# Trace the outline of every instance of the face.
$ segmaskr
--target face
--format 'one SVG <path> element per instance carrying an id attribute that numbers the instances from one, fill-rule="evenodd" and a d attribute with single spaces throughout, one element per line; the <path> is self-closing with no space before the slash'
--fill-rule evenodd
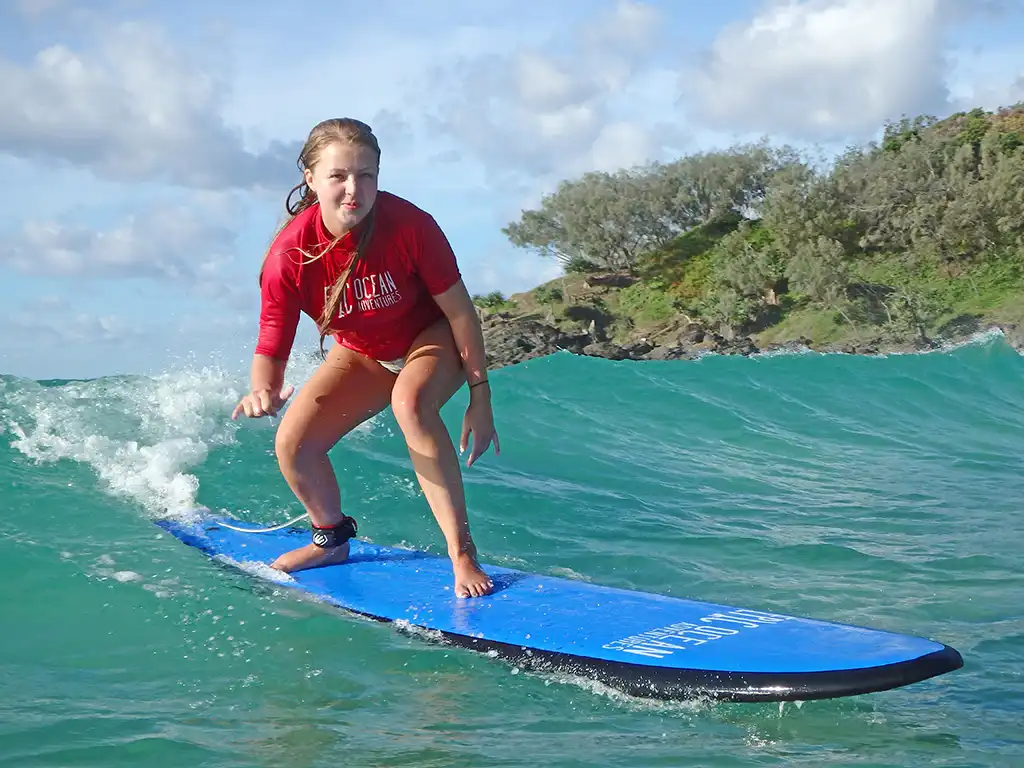
<path id="1" fill-rule="evenodd" d="M 378 161 L 376 153 L 372 149 L 359 145 L 335 142 L 329 145 L 323 150 L 312 168 L 305 171 L 306 184 L 316 193 L 325 224 L 334 236 L 339 236 L 352 229 L 367 215 L 375 200 L 377 193 Z"/>

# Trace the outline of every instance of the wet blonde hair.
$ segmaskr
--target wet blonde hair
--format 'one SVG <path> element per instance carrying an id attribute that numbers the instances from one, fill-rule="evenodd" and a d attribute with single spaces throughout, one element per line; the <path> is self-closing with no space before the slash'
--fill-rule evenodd
<path id="1" fill-rule="evenodd" d="M 314 168 L 327 146 L 337 143 L 367 147 L 375 153 L 379 167 L 381 153 L 379 145 L 369 125 L 351 118 L 333 118 L 318 123 L 311 131 L 297 159 L 297 165 L 304 179 L 291 189 L 286 198 L 285 205 L 288 217 L 276 231 L 264 257 L 259 276 L 259 283 L 262 284 L 263 271 L 273 243 L 277 236 L 296 216 L 317 202 L 316 194 L 305 181 L 305 170 Z M 376 204 L 366 215 L 354 255 L 350 263 L 334 283 L 317 324 L 320 334 L 320 355 L 325 358 L 324 340 L 330 331 L 331 322 L 337 313 L 341 300 L 345 284 L 357 264 L 364 256 L 373 232 Z M 317 254 L 313 255 L 299 249 L 307 264 L 320 258 L 334 247 L 341 238 L 337 236 Z M 297 192 L 299 198 L 292 202 Z"/>

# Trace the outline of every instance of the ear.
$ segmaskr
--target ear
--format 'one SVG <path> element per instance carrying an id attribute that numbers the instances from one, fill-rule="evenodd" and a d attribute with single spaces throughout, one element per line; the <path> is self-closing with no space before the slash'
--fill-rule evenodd
<path id="1" fill-rule="evenodd" d="M 307 186 L 311 189 L 313 188 L 313 174 L 310 168 L 305 168 L 303 174 L 304 180 Z"/>

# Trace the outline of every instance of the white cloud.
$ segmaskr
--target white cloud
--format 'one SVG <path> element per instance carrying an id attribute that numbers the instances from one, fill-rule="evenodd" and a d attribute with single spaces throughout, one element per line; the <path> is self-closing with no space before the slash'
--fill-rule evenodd
<path id="1" fill-rule="evenodd" d="M 627 52 L 636 54 L 646 52 L 657 35 L 660 15 L 656 9 L 646 3 L 629 0 L 619 0 L 613 12 L 584 27 L 583 38 L 586 44 L 593 50 L 598 51 L 610 48 L 620 53 Z"/>
<path id="2" fill-rule="evenodd" d="M 233 249 L 236 233 L 223 224 L 230 202 L 218 195 L 202 195 L 197 204 L 153 207 L 138 215 L 129 216 L 116 226 L 104 231 L 55 221 L 33 220 L 25 222 L 21 231 L 0 241 L 0 263 L 6 262 L 23 273 L 65 277 L 122 278 L 147 278 L 177 281 L 203 290 L 220 282 L 220 269 Z"/>
<path id="3" fill-rule="evenodd" d="M 760 14 L 748 22 L 725 28 L 713 43 L 703 66 L 683 76 L 683 93 L 692 99 L 697 115 L 711 125 L 739 131 L 778 132 L 799 138 L 826 139 L 865 135 L 877 131 L 885 120 L 906 114 L 939 113 L 947 103 L 948 93 L 944 80 L 947 73 L 943 35 L 950 13 L 943 0 L 783 0 L 769 3 Z"/>
<path id="4" fill-rule="evenodd" d="M 435 131 L 451 139 L 462 158 L 482 163 L 493 181 L 501 184 L 532 185 L 539 176 L 547 185 L 589 170 L 611 170 L 656 158 L 667 141 L 679 139 L 679 129 L 634 110 L 627 118 L 620 108 L 629 105 L 629 93 L 645 84 L 640 72 L 657 47 L 659 12 L 645 3 L 620 0 L 610 13 L 575 28 L 569 39 L 553 39 L 543 47 L 523 47 L 513 52 L 474 57 L 437 71 L 435 87 L 442 96 L 431 125 Z M 663 111 L 672 112 L 673 93 L 661 94 Z"/>
<path id="5" fill-rule="evenodd" d="M 0 151 L 16 156 L 58 160 L 92 169 L 99 176 L 120 181 L 160 181 L 200 188 L 254 187 L 263 183 L 284 184 L 292 176 L 297 147 L 273 143 L 260 155 L 243 150 L 240 133 L 224 123 L 220 111 L 228 88 L 218 75 L 216 60 L 200 61 L 195 54 L 177 49 L 154 27 L 138 23 L 123 23 L 97 31 L 96 48 L 78 53 L 59 43 L 40 50 L 28 67 L 0 59 Z"/>
<path id="6" fill-rule="evenodd" d="M 99 314 L 77 311 L 66 297 L 48 295 L 26 304 L 8 313 L 7 328 L 16 332 L 8 334 L 8 342 L 20 340 L 22 346 L 32 346 L 40 344 L 64 344 L 71 342 L 82 344 L 122 344 L 143 340 L 150 334 L 136 323 L 115 314 Z"/>

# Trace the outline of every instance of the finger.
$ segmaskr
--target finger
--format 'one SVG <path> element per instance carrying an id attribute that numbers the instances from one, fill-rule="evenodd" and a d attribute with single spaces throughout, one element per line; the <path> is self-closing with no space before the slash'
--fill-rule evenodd
<path id="1" fill-rule="evenodd" d="M 470 431 L 470 426 L 468 420 L 464 418 L 460 442 L 460 453 L 464 453 L 467 448 Z"/>
<path id="2" fill-rule="evenodd" d="M 495 429 L 492 434 L 493 441 L 494 445 L 495 455 L 500 457 L 500 447 L 498 438 L 498 434 Z"/>
<path id="3" fill-rule="evenodd" d="M 232 420 L 237 420 L 238 415 L 242 412 L 244 412 L 243 402 L 239 402 L 233 410 L 231 417 Z"/>
<path id="4" fill-rule="evenodd" d="M 273 396 L 273 406 L 274 416 L 278 415 L 278 411 L 280 411 L 296 389 L 290 383 L 289 385 Z"/>
<path id="5" fill-rule="evenodd" d="M 274 405 L 270 393 L 266 392 L 261 392 L 258 399 L 258 407 L 261 412 L 273 415 L 275 411 Z"/>
<path id="6" fill-rule="evenodd" d="M 474 433 L 473 449 L 467 463 L 467 467 L 471 467 L 474 462 L 483 454 L 490 443 L 490 439 L 484 440 L 480 439 L 479 433 Z"/>

